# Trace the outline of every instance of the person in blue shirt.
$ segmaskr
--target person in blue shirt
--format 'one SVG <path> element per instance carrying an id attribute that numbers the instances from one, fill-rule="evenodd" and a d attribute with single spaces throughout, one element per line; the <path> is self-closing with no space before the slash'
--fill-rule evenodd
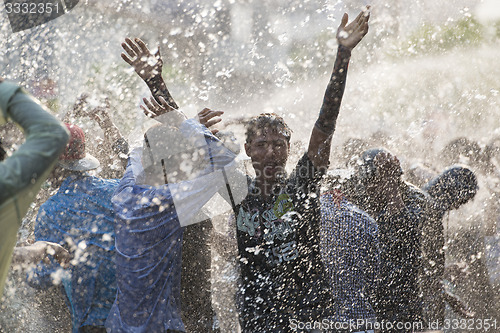
<path id="1" fill-rule="evenodd" d="M 49 198 L 40 208 L 36 217 L 35 232 L 35 246 L 41 242 L 57 243 L 67 249 L 72 256 L 70 263 L 62 266 L 50 252 L 28 274 L 28 283 L 35 288 L 45 288 L 52 285 L 60 285 L 64 292 L 72 317 L 73 332 L 105 332 L 104 323 L 113 302 L 116 291 L 114 256 L 114 213 L 110 198 L 120 182 L 116 179 L 103 179 L 86 173 L 99 167 L 99 161 L 85 151 L 85 137 L 82 129 L 75 125 L 66 124 L 72 136 L 65 152 L 60 158 L 58 164 L 52 175 L 52 185 L 60 186 L 56 194 Z"/>
<path id="2" fill-rule="evenodd" d="M 200 210 L 217 192 L 226 188 L 225 175 L 231 179 L 236 164 L 235 154 L 225 147 L 206 127 L 194 119 L 188 119 L 179 111 L 168 105 L 164 98 L 160 97 L 161 106 L 153 97 L 151 102 L 145 101 L 147 106 L 161 123 L 150 128 L 145 135 L 143 145 L 132 151 L 127 169 L 112 199 L 116 216 L 115 229 L 116 243 L 117 295 L 105 326 L 111 332 L 185 332 L 185 327 L 181 317 L 180 291 L 181 285 L 182 243 L 184 227 L 205 220 L 197 215 Z M 205 109 L 209 119 L 218 115 L 222 112 Z"/>
<path id="3" fill-rule="evenodd" d="M 355 205 L 350 202 L 348 197 L 338 189 L 334 189 L 322 194 L 320 199 L 321 205 L 321 225 L 320 229 L 321 241 L 321 252 L 325 267 L 331 282 L 332 292 L 334 297 L 333 314 L 328 320 L 333 323 L 343 323 L 347 328 L 349 323 L 355 322 L 357 331 L 368 328 L 377 320 L 374 307 L 378 285 L 379 264 L 379 250 L 378 227 L 374 219 Z M 327 185 L 332 186 L 333 182 Z"/>

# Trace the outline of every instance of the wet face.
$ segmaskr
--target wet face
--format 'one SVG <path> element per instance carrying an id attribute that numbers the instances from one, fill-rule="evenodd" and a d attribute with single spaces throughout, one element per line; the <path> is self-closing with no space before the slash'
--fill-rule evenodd
<path id="1" fill-rule="evenodd" d="M 286 163 L 288 158 L 290 145 L 285 136 L 277 131 L 271 130 L 264 130 L 257 133 L 253 139 L 249 142 L 245 143 L 246 154 L 251 158 L 252 164 L 255 171 L 257 180 L 261 182 L 272 184 L 276 182 L 280 175 L 284 174 Z"/>

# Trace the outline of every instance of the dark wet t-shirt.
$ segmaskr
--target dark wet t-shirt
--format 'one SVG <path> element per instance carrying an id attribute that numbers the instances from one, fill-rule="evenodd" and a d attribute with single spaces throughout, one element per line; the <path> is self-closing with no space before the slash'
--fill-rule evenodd
<path id="1" fill-rule="evenodd" d="M 256 188 L 251 186 L 250 192 L 246 198 L 237 208 L 237 239 L 239 251 L 242 282 L 240 293 L 242 304 L 241 324 L 244 332 L 289 332 L 294 323 L 315 320 L 319 321 L 328 315 L 328 306 L 332 301 L 319 251 L 319 227 L 320 219 L 318 185 L 321 174 L 313 165 L 305 153 L 291 176 L 275 188 L 271 197 L 264 201 Z"/>

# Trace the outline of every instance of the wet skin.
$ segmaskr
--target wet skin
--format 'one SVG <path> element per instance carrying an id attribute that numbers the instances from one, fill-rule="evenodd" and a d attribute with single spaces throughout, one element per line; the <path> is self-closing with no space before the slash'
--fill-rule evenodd
<path id="1" fill-rule="evenodd" d="M 264 195 L 267 196 L 270 192 L 271 187 L 279 180 L 280 175 L 284 174 L 286 163 L 288 158 L 290 145 L 285 136 L 277 131 L 267 130 L 257 135 L 249 142 L 245 143 L 246 154 L 251 158 L 252 164 L 256 174 L 256 184 Z"/>

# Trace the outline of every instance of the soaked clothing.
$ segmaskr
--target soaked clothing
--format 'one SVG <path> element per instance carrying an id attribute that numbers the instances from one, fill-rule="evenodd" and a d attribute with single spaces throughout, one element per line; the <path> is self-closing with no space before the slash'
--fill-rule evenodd
<path id="1" fill-rule="evenodd" d="M 10 118 L 17 123 L 24 130 L 26 137 L 25 143 L 7 159 L 0 163 L 0 225 L 2 232 L 0 232 L 0 298 L 2 294 L 5 281 L 10 264 L 12 252 L 17 240 L 17 232 L 23 218 L 59 155 L 63 151 L 69 137 L 66 130 L 57 119 L 44 110 L 45 109 L 28 95 L 18 86 L 5 81 L 0 84 L 0 124 L 4 123 Z"/>
<path id="2" fill-rule="evenodd" d="M 83 332 L 92 327 L 104 329 L 104 324 L 114 300 L 116 293 L 116 286 L 114 256 L 115 251 L 114 236 L 114 213 L 111 201 L 112 195 L 118 185 L 118 180 L 97 178 L 83 174 L 76 174 L 68 177 L 62 184 L 56 195 L 52 196 L 41 206 L 37 216 L 35 228 L 35 237 L 37 241 L 47 241 L 61 244 L 71 252 L 78 263 L 65 270 L 49 255 L 51 264 L 47 265 L 42 261 L 38 264 L 35 270 L 29 273 L 29 281 L 32 286 L 40 288 L 45 288 L 61 280 L 61 286 L 64 290 L 72 316 L 73 332 Z"/>
<path id="3" fill-rule="evenodd" d="M 181 297 L 182 311 L 182 319 L 187 332 L 213 332 L 215 314 L 212 307 L 211 286 L 211 248 L 209 242 L 209 237 L 212 231 L 212 221 L 206 220 L 202 222 L 187 226 L 183 232 L 182 253 Z"/>
<path id="4" fill-rule="evenodd" d="M 423 186 L 423 190 L 429 194 L 429 217 L 423 225 L 422 236 L 422 248 L 423 252 L 422 265 L 422 289 L 424 304 L 424 317 L 427 322 L 439 322 L 440 327 L 444 324 L 445 312 L 444 290 L 442 282 L 444 276 L 445 266 L 445 253 L 444 249 L 445 241 L 444 229 L 442 220 L 445 214 L 470 200 L 474 197 L 477 190 L 477 181 L 476 177 L 472 171 L 464 166 L 455 165 L 448 168 Z"/>
<path id="5" fill-rule="evenodd" d="M 251 186 L 249 195 L 237 208 L 237 239 L 242 281 L 241 292 L 242 306 L 241 325 L 244 332 L 291 332 L 290 320 L 303 321 L 320 320 L 328 316 L 328 311 L 331 304 L 331 295 L 319 249 L 319 231 L 320 219 L 318 182 L 322 175 L 317 171 L 305 153 L 291 177 L 285 180 L 282 184 L 275 187 L 274 194 L 265 201 L 259 196 L 257 187 Z"/>
<path id="6" fill-rule="evenodd" d="M 422 302 L 420 291 L 419 279 L 421 267 L 421 238 L 422 226 L 426 223 L 427 213 L 426 208 L 427 201 L 425 193 L 412 185 L 404 183 L 403 200 L 405 204 L 405 209 L 394 215 L 388 215 L 384 210 L 376 219 L 379 230 L 381 251 L 380 260 L 380 281 L 376 306 L 377 316 L 378 321 L 409 322 L 416 322 L 422 320 Z"/>
<path id="7" fill-rule="evenodd" d="M 424 319 L 428 322 L 434 322 L 438 319 L 440 327 L 444 323 L 445 313 L 445 302 L 443 296 L 444 291 L 442 281 L 444 276 L 445 264 L 445 255 L 444 246 L 445 242 L 444 229 L 442 221 L 445 211 L 442 211 L 435 200 L 430 199 L 429 204 L 429 217 L 423 225 L 422 234 L 422 269 L 421 284 L 423 296 L 423 309 Z"/>
<path id="8" fill-rule="evenodd" d="M 374 322 L 376 318 L 373 306 L 376 300 L 377 282 L 379 271 L 379 251 L 378 228 L 374 220 L 366 213 L 348 201 L 338 192 L 326 193 L 321 196 L 321 249 L 322 255 L 330 281 L 334 298 L 334 316 L 328 318 L 331 322 L 344 323 L 352 321 L 357 322 L 358 319 Z M 357 330 L 361 330 L 364 326 L 360 325 Z"/>
<path id="9" fill-rule="evenodd" d="M 145 185 L 145 176 L 141 161 L 142 157 L 142 149 L 133 150 L 128 167 L 112 199 L 117 215 L 115 226 L 117 255 L 116 259 L 118 288 L 116 298 L 105 326 L 112 332 L 153 332 L 186 331 L 181 318 L 180 294 L 182 246 L 184 227 L 195 218 L 198 212 L 213 195 L 227 185 L 221 179 L 221 168 L 227 169 L 234 161 L 235 156 L 222 146 L 216 138 L 203 126 L 193 120 L 187 120 L 180 127 L 181 133 L 187 137 L 194 133 L 202 133 L 201 139 L 205 141 L 208 151 L 205 158 L 210 160 L 211 168 L 194 180 L 159 186 Z"/>

